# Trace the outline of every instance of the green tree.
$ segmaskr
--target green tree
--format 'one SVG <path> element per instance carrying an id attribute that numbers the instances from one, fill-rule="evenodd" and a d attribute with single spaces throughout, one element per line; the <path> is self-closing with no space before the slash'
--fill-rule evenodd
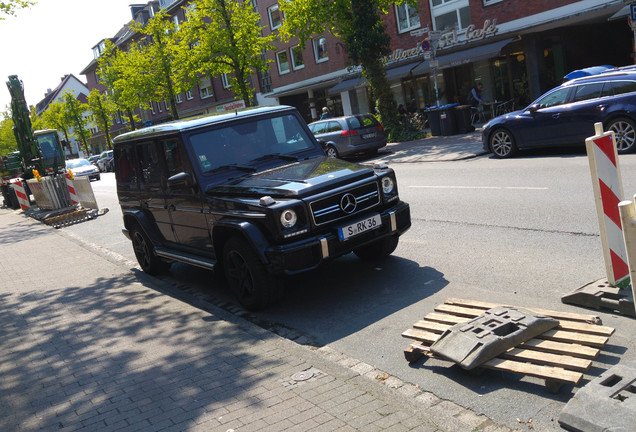
<path id="1" fill-rule="evenodd" d="M 237 95 L 242 98 L 247 106 L 254 106 L 253 95 L 254 91 L 248 80 L 254 72 L 267 70 L 268 64 L 263 52 L 274 49 L 272 44 L 274 35 L 263 36 L 259 15 L 250 1 L 218 0 L 194 0 L 192 9 L 187 10 L 188 19 L 183 23 L 179 32 L 180 47 L 174 52 L 180 66 L 178 72 L 180 85 L 188 82 L 190 86 L 204 76 L 217 76 L 227 73 L 231 85 Z"/>
<path id="2" fill-rule="evenodd" d="M 62 97 L 65 114 L 68 118 L 73 129 L 73 135 L 81 141 L 84 147 L 85 154 L 90 154 L 87 142 L 88 131 L 87 130 L 88 120 L 84 117 L 84 113 L 88 110 L 88 105 L 80 102 L 71 91 L 68 90 L 63 93 Z"/>
<path id="3" fill-rule="evenodd" d="M 94 117 L 97 125 L 100 130 L 104 132 L 107 146 L 110 150 L 112 146 L 110 135 L 110 127 L 113 116 L 117 109 L 114 103 L 104 94 L 100 93 L 98 89 L 92 89 L 88 97 L 88 106 Z"/>
<path id="4" fill-rule="evenodd" d="M 326 30 L 343 41 L 349 60 L 352 64 L 362 66 L 364 76 L 367 78 L 382 123 L 390 131 L 399 126 L 396 104 L 385 73 L 382 57 L 390 53 L 390 38 L 380 17 L 388 12 L 388 8 L 395 4 L 400 5 L 407 3 L 414 7 L 418 4 L 413 0 L 331 0 L 327 1 L 303 0 L 279 0 L 280 8 L 286 17 L 280 30 L 282 36 L 286 41 L 297 35 L 302 46 L 315 35 L 323 34 Z"/>
<path id="5" fill-rule="evenodd" d="M 106 41 L 106 45 L 105 50 L 99 58 L 97 73 L 102 84 L 107 88 L 110 93 L 110 98 L 118 110 L 124 112 L 128 118 L 130 130 L 136 130 L 136 123 L 140 120 L 134 113 L 135 109 L 139 107 L 147 107 L 147 100 L 137 88 L 138 85 L 135 74 L 136 66 L 132 64 L 124 52 L 115 47 L 110 41 Z"/>
<path id="6" fill-rule="evenodd" d="M 35 130 L 40 130 L 45 128 L 45 126 L 40 116 L 38 115 L 34 106 L 30 106 L 30 117 L 32 128 L 35 132 Z"/>
<path id="7" fill-rule="evenodd" d="M 51 129 L 55 129 L 63 133 L 67 144 L 70 143 L 69 134 L 69 130 L 72 126 L 71 121 L 66 112 L 62 101 L 57 101 L 48 105 L 47 109 L 42 114 L 42 120 L 45 127 Z"/>
<path id="8" fill-rule="evenodd" d="M 23 0 L 6 0 L 1 2 L 0 3 L 0 20 L 4 20 L 6 18 L 3 15 L 13 16 L 16 15 L 16 10 L 29 7 L 35 4 L 35 1 Z"/>
<path id="9" fill-rule="evenodd" d="M 10 152 L 17 150 L 18 146 L 13 131 L 13 121 L 7 113 L 3 113 L 4 117 L 0 123 L 0 155 L 5 155 Z"/>

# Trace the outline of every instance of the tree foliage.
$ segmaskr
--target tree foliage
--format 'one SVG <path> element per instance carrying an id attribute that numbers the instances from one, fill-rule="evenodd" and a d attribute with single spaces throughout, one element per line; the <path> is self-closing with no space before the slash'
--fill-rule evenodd
<path id="1" fill-rule="evenodd" d="M 5 155 L 10 152 L 15 151 L 18 149 L 17 141 L 13 132 L 13 122 L 9 115 L 5 113 L 4 118 L 0 122 L 0 156 Z"/>
<path id="2" fill-rule="evenodd" d="M 113 116 L 117 110 L 115 104 L 104 94 L 100 93 L 98 89 L 92 89 L 88 97 L 88 105 L 90 110 L 93 115 L 98 128 L 104 132 L 108 148 L 112 148 L 112 145 L 110 135 L 110 127 Z"/>
<path id="3" fill-rule="evenodd" d="M 390 52 L 390 39 L 381 18 L 393 4 L 400 5 L 407 3 L 414 7 L 418 4 L 413 0 L 401 0 L 395 1 L 377 0 L 280 0 L 280 9 L 284 12 L 285 19 L 280 31 L 284 39 L 288 40 L 297 35 L 302 46 L 315 35 L 323 34 L 326 30 L 343 41 L 350 62 L 354 65 L 362 65 L 363 74 L 367 78 L 372 94 L 376 101 L 376 108 L 385 127 L 390 130 L 398 126 L 398 116 L 395 102 L 384 69 L 382 58 Z"/>
<path id="4" fill-rule="evenodd" d="M 88 135 L 87 127 L 88 123 L 87 119 L 84 117 L 84 113 L 88 110 L 88 105 L 80 102 L 70 90 L 67 90 L 62 96 L 64 111 L 73 129 L 73 135 L 83 143 L 85 154 L 90 154 L 87 141 Z"/>
<path id="5" fill-rule="evenodd" d="M 0 20 L 4 20 L 5 18 L 3 15 L 13 16 L 16 15 L 17 10 L 20 9 L 29 7 L 35 4 L 36 2 L 28 0 L 7 0 L 0 2 Z"/>
<path id="6" fill-rule="evenodd" d="M 69 131 L 72 127 L 71 119 L 70 119 L 65 110 L 64 103 L 61 101 L 57 101 L 49 104 L 47 108 L 42 115 L 43 126 L 49 129 L 55 129 L 62 132 L 64 135 L 66 143 L 70 143 L 69 135 Z"/>
<path id="7" fill-rule="evenodd" d="M 181 82 L 197 82 L 200 77 L 216 76 L 227 73 L 230 83 L 236 94 L 242 98 L 247 106 L 253 105 L 253 88 L 249 83 L 249 78 L 254 72 L 267 70 L 268 64 L 263 52 L 273 49 L 274 35 L 263 36 L 260 16 L 250 1 L 216 0 L 196 0 L 192 3 L 193 8 L 188 11 L 188 19 L 183 24 L 179 32 L 180 44 L 176 53 L 180 66 Z"/>

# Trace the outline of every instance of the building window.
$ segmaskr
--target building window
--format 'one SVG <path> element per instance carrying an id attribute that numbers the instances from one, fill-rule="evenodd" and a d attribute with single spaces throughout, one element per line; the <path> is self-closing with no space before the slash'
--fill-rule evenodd
<path id="1" fill-rule="evenodd" d="M 275 5 L 273 6 L 272 6 L 267 9 L 269 18 L 270 24 L 271 29 L 274 30 L 282 26 L 282 13 L 279 9 L 279 5 Z"/>
<path id="2" fill-rule="evenodd" d="M 221 76 L 222 84 L 224 88 L 230 88 L 231 86 L 231 84 L 228 75 L 225 73 L 224 72 Z"/>
<path id="3" fill-rule="evenodd" d="M 395 6 L 396 10 L 396 14 L 398 27 L 398 32 L 401 33 L 420 27 L 420 18 L 417 9 L 411 7 L 406 4 L 399 6 Z"/>
<path id="4" fill-rule="evenodd" d="M 442 31 L 442 32 L 455 30 L 464 29 L 471 24 L 469 3 L 468 0 L 431 0 L 431 12 L 435 30 Z"/>
<path id="5" fill-rule="evenodd" d="M 115 114 L 115 122 L 118 124 L 122 123 L 121 111 L 117 111 Z"/>
<path id="6" fill-rule="evenodd" d="M 304 62 L 302 54 L 302 48 L 298 45 L 291 48 L 291 58 L 292 66 L 294 70 L 298 70 L 304 68 Z"/>
<path id="7" fill-rule="evenodd" d="M 185 92 L 186 98 L 186 100 L 191 100 L 193 99 L 193 95 L 191 90 L 189 90 Z"/>
<path id="8" fill-rule="evenodd" d="M 276 53 L 276 59 L 277 61 L 279 74 L 282 75 L 290 72 L 290 65 L 289 63 L 287 51 L 285 50 L 286 51 L 281 51 Z"/>
<path id="9" fill-rule="evenodd" d="M 200 98 L 202 99 L 207 98 L 213 96 L 213 90 L 211 80 L 209 77 L 205 77 L 207 78 L 202 79 L 199 88 L 200 86 Z"/>
<path id="10" fill-rule="evenodd" d="M 158 101 L 157 106 L 159 113 L 162 113 L 163 112 L 161 104 L 161 102 L 159 102 Z"/>
<path id="11" fill-rule="evenodd" d="M 169 105 L 167 101 L 164 101 L 164 104 L 166 112 L 169 112 L 170 110 Z"/>
<path id="12" fill-rule="evenodd" d="M 326 38 L 322 37 L 317 39 L 313 39 L 313 44 L 314 52 L 316 63 L 319 63 L 328 60 L 328 56 L 326 44 Z"/>
<path id="13" fill-rule="evenodd" d="M 173 22 L 175 26 L 175 30 L 179 30 L 180 26 L 179 25 L 179 19 L 177 15 L 173 16 Z"/>
<path id="14" fill-rule="evenodd" d="M 483 0 L 483 5 L 486 6 L 493 4 L 498 3 L 504 0 Z"/>
<path id="15" fill-rule="evenodd" d="M 154 106 L 154 104 L 151 100 L 149 103 L 150 107 L 150 110 L 153 115 L 156 114 Z"/>
<path id="16" fill-rule="evenodd" d="M 177 104 L 182 103 L 182 97 L 180 92 L 179 94 L 175 95 L 175 98 Z"/>

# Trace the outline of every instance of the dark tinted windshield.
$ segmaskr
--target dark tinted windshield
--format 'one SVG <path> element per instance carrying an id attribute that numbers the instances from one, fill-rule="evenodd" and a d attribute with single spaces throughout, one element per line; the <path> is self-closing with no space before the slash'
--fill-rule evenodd
<path id="1" fill-rule="evenodd" d="M 42 154 L 45 159 L 55 158 L 57 156 L 61 156 L 58 154 L 57 143 L 55 133 L 49 133 L 42 135 L 38 135 L 36 138 L 40 147 Z"/>
<path id="2" fill-rule="evenodd" d="M 232 124 L 219 128 L 190 135 L 189 140 L 199 166 L 203 172 L 209 172 L 221 166 L 236 164 L 244 164 L 274 153 L 282 155 L 291 154 L 314 148 L 314 143 L 293 115 L 284 115 L 278 117 L 253 120 L 246 122 Z"/>

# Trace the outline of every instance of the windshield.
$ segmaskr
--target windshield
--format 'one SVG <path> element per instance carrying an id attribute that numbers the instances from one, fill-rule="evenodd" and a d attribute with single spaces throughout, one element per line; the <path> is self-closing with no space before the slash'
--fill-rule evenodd
<path id="1" fill-rule="evenodd" d="M 71 169 L 83 166 L 92 166 L 92 165 L 88 160 L 84 159 L 80 159 L 76 160 L 70 160 L 66 162 L 66 167 Z"/>
<path id="2" fill-rule="evenodd" d="M 277 117 L 254 120 L 247 122 L 231 124 L 223 127 L 194 134 L 190 136 L 189 140 L 200 168 L 204 172 L 210 172 L 219 167 L 237 164 L 242 164 L 270 159 L 270 155 L 277 155 L 282 160 L 294 160 L 283 156 L 314 148 L 314 143 L 305 130 L 294 115 L 287 114 Z"/>
<path id="3" fill-rule="evenodd" d="M 47 134 L 39 135 L 36 137 L 43 156 L 45 159 L 54 158 L 57 156 L 59 156 L 57 146 L 56 133 L 49 133 Z"/>

